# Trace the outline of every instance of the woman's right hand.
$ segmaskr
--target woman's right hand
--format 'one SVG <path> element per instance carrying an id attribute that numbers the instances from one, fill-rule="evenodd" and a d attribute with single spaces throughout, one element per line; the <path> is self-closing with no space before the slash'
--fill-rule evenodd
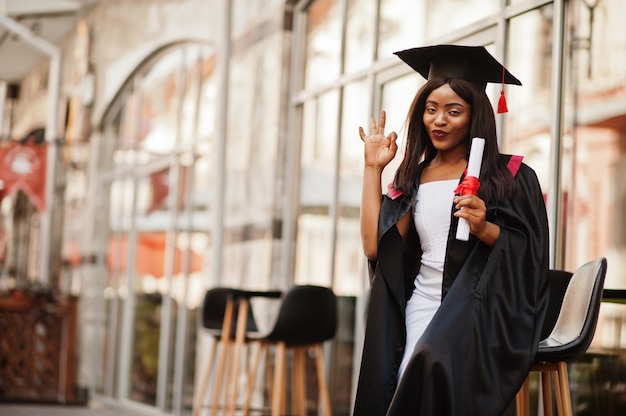
<path id="1" fill-rule="evenodd" d="M 364 153 L 365 157 L 365 167 L 374 167 L 381 170 L 394 158 L 398 148 L 396 141 L 397 139 L 397 134 L 392 132 L 385 136 L 384 132 L 386 120 L 386 114 L 384 110 L 380 114 L 380 119 L 378 124 L 373 116 L 370 121 L 370 136 L 366 135 L 362 127 L 359 127 L 359 134 L 365 145 Z"/>
<path id="2" fill-rule="evenodd" d="M 359 127 L 359 134 L 364 144 L 365 165 L 363 173 L 363 182 L 361 210 L 361 233 L 364 252 L 369 259 L 373 260 L 377 259 L 378 239 L 378 222 L 381 206 L 382 195 L 381 180 L 383 169 L 395 156 L 398 147 L 396 143 L 397 134 L 392 132 L 385 136 L 384 131 L 386 119 L 385 111 L 381 111 L 379 123 L 373 117 L 370 122 L 370 136 L 366 135 L 362 127 Z"/>

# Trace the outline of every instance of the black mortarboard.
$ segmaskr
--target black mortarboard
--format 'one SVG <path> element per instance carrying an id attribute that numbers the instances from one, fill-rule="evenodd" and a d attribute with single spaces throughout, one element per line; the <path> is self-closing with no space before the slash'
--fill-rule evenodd
<path id="1" fill-rule="evenodd" d="M 522 85 L 520 81 L 514 76 L 482 46 L 440 45 L 419 47 L 393 52 L 396 55 L 426 79 L 430 79 L 435 77 L 456 78 L 462 79 L 476 83 L 485 88 L 488 82 L 508 84 Z M 506 112 L 506 103 L 501 103 L 503 111 L 498 112 Z M 502 99 L 505 97 L 502 90 Z"/>

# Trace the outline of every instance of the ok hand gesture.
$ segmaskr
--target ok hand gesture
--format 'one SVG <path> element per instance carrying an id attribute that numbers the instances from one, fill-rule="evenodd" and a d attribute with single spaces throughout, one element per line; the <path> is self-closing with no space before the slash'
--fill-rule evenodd
<path id="1" fill-rule="evenodd" d="M 394 158 L 398 148 L 396 143 L 397 137 L 396 133 L 392 132 L 385 136 L 384 132 L 386 120 L 386 114 L 384 110 L 380 112 L 380 119 L 378 124 L 373 116 L 370 121 L 370 136 L 366 135 L 362 127 L 359 127 L 359 135 L 364 143 L 365 167 L 373 167 L 381 170 Z"/>

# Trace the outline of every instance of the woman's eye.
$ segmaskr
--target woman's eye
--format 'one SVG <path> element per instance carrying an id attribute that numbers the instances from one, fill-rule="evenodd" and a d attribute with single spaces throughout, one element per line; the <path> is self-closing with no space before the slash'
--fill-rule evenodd
<path id="1" fill-rule="evenodd" d="M 461 113 L 457 110 L 452 110 L 448 113 L 453 116 L 457 116 Z"/>

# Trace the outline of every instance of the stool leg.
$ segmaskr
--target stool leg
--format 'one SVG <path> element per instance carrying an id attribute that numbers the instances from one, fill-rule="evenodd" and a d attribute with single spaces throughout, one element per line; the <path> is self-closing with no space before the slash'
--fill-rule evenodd
<path id="1" fill-rule="evenodd" d="M 218 358 L 217 369 L 213 399 L 211 410 L 211 415 L 213 416 L 217 415 L 217 410 L 220 399 L 220 395 L 221 387 L 224 383 L 223 376 L 227 371 L 225 371 L 226 364 L 228 360 L 230 345 L 230 330 L 232 323 L 234 302 L 231 295 L 229 297 L 226 304 L 224 315 L 224 319 L 222 327 L 222 334 L 220 342 L 221 346 L 220 352 Z"/>
<path id="2" fill-rule="evenodd" d="M 317 374 L 320 396 L 320 400 L 322 404 L 323 410 L 323 414 L 326 416 L 332 416 L 332 408 L 329 395 L 328 388 L 325 375 L 323 357 L 323 348 L 322 344 L 316 344 L 314 348 L 316 356 L 316 360 Z"/>
<path id="3" fill-rule="evenodd" d="M 572 405 L 570 391 L 570 387 L 568 378 L 568 374 L 567 363 L 562 361 L 557 364 L 557 370 L 559 381 L 559 386 L 561 393 L 563 412 L 563 416 L 572 416 Z"/>
<path id="4" fill-rule="evenodd" d="M 209 382 L 213 361 L 215 358 L 215 354 L 217 347 L 218 339 L 213 339 L 207 362 L 200 386 L 198 390 L 193 410 L 193 416 L 199 416 L 200 412 Z"/>
<path id="5" fill-rule="evenodd" d="M 293 369 L 292 397 L 292 412 L 296 415 L 306 416 L 306 402 L 305 357 L 306 347 L 296 347 L 294 350 Z"/>
<path id="6" fill-rule="evenodd" d="M 516 404 L 517 416 L 529 416 L 529 376 L 527 376 L 519 390 L 516 396 Z"/>
<path id="7" fill-rule="evenodd" d="M 558 370 L 554 370 L 556 371 L 551 371 L 551 376 L 553 380 L 556 400 L 557 410 L 557 414 L 560 416 L 564 415 L 564 406 L 561 386 L 559 377 Z"/>
<path id="8" fill-rule="evenodd" d="M 543 401 L 543 406 L 544 416 L 552 416 L 552 397 L 551 390 L 550 371 L 541 371 L 541 382 Z"/>
<path id="9" fill-rule="evenodd" d="M 239 368 L 242 346 L 244 341 L 247 323 L 248 309 L 248 300 L 245 298 L 241 298 L 239 303 L 236 336 L 234 346 L 233 366 L 231 376 L 232 381 L 231 392 L 227 405 L 227 415 L 234 415 L 237 398 Z"/>
<path id="10" fill-rule="evenodd" d="M 286 384 L 285 376 L 286 360 L 286 346 L 284 342 L 279 342 L 277 345 L 275 361 L 275 367 L 273 385 L 272 403 L 271 408 L 272 406 L 271 416 L 279 416 L 282 410 Z"/>
<path id="11" fill-rule="evenodd" d="M 243 416 L 248 416 L 249 413 L 250 403 L 252 399 L 252 395 L 254 388 L 254 384 L 256 380 L 256 376 L 262 353 L 266 349 L 264 344 L 261 342 L 258 346 L 253 362 L 248 379 L 247 390 L 242 412 L 243 412 Z"/>
<path id="12" fill-rule="evenodd" d="M 274 380 L 274 372 L 275 362 L 276 361 L 272 362 L 272 357 L 271 353 L 270 348 L 266 348 L 265 351 L 266 376 L 266 382 L 268 397 L 268 402 L 271 410 L 271 407 L 273 402 Z M 274 355 L 274 361 L 276 358 Z"/>

